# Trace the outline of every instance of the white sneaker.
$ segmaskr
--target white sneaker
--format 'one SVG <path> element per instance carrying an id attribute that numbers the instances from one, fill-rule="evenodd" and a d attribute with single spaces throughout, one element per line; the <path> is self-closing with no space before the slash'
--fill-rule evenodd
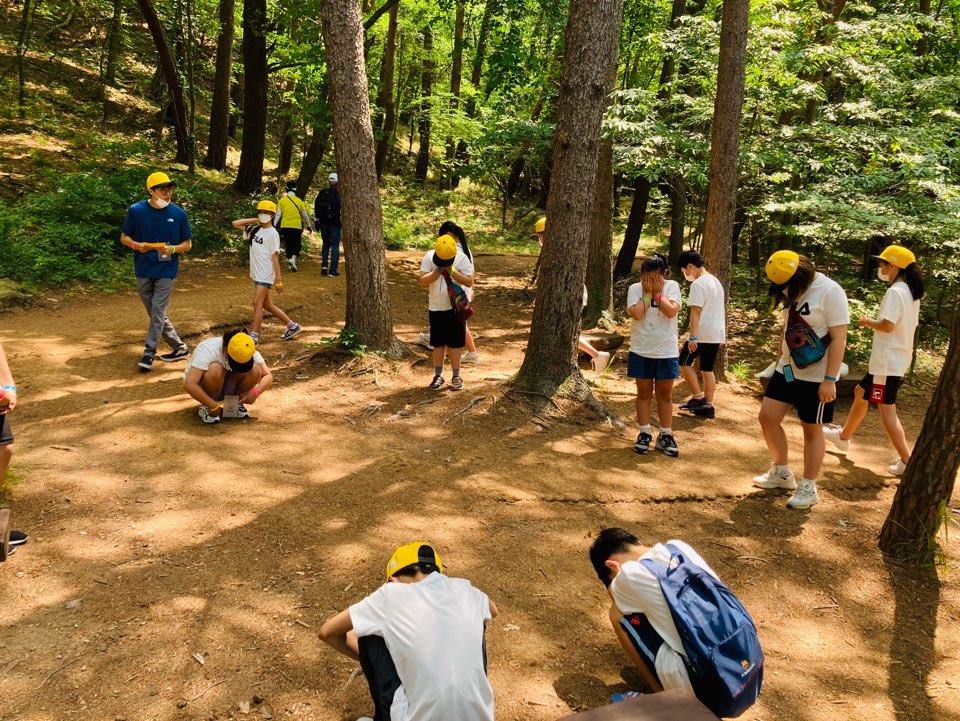
<path id="1" fill-rule="evenodd" d="M 842 427 L 838 425 L 824 425 L 822 428 L 825 439 L 829 441 L 838 449 L 845 452 L 850 448 L 850 440 L 841 438 Z"/>
<path id="2" fill-rule="evenodd" d="M 794 509 L 807 509 L 820 501 L 815 482 L 807 479 L 802 479 L 799 485 L 794 493 L 788 501 L 787 506 Z"/>
<path id="3" fill-rule="evenodd" d="M 763 489 L 776 489 L 780 488 L 789 490 L 793 490 L 797 488 L 797 483 L 792 472 L 790 472 L 786 475 L 777 472 L 775 465 L 772 465 L 769 471 L 765 474 L 753 478 L 753 485 Z"/>
<path id="4" fill-rule="evenodd" d="M 607 368 L 610 362 L 611 354 L 608 352 L 599 351 L 597 356 L 593 361 L 594 371 L 601 372 Z"/>
<path id="5" fill-rule="evenodd" d="M 365 717 L 360 717 L 356 720 L 358 721 L 373 721 L 375 720 L 371 717 L 363 716 Z"/>
<path id="6" fill-rule="evenodd" d="M 297 256 L 293 256 L 288 259 L 288 263 L 289 269 L 293 272 L 298 272 L 297 261 Z"/>
<path id="7" fill-rule="evenodd" d="M 430 334 L 426 332 L 419 332 L 417 340 L 417 344 L 425 347 L 431 350 L 434 348 L 430 343 Z"/>
<path id="8" fill-rule="evenodd" d="M 479 363 L 480 357 L 477 351 L 472 352 L 467 352 L 462 354 L 461 359 L 462 364 L 474 364 Z"/>
<path id="9" fill-rule="evenodd" d="M 889 473 L 895 476 L 899 477 L 903 475 L 906 469 L 907 464 L 903 462 L 901 458 L 897 457 L 891 464 L 888 468 Z"/>

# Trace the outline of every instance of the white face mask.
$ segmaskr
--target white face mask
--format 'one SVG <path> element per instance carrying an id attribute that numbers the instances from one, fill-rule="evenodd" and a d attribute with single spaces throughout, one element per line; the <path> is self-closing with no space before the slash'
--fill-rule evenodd
<path id="1" fill-rule="evenodd" d="M 158 198 L 154 198 L 154 202 L 156 206 L 160 209 L 166 208 L 170 203 L 170 201 L 163 199 Z"/>
<path id="2" fill-rule="evenodd" d="M 884 282 L 888 282 L 888 277 L 884 272 L 882 268 L 878 268 L 877 271 L 877 275 L 879 280 Z"/>
<path id="3" fill-rule="evenodd" d="M 271 221 L 272 217 L 270 214 L 258 214 L 258 220 L 262 223 L 267 223 Z"/>
<path id="4" fill-rule="evenodd" d="M 684 273 L 684 278 L 685 278 L 687 282 L 692 283 L 692 282 L 697 279 L 693 276 L 686 273 Z"/>

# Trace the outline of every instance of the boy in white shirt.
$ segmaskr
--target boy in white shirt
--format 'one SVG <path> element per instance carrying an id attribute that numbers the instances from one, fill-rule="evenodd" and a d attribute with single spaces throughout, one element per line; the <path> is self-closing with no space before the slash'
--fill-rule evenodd
<path id="1" fill-rule="evenodd" d="M 254 314 L 250 334 L 256 343 L 259 343 L 259 331 L 262 324 L 265 310 L 285 324 L 286 328 L 280 340 L 290 340 L 303 331 L 303 327 L 288 317 L 272 300 L 268 291 L 274 287 L 278 295 L 283 291 L 279 265 L 280 235 L 272 224 L 278 207 L 271 201 L 263 200 L 257 206 L 258 214 L 257 218 L 246 218 L 233 221 L 232 226 L 244 229 L 250 247 L 249 254 L 250 274 L 255 286 L 253 305 Z"/>
<path id="2" fill-rule="evenodd" d="M 699 416 L 712 419 L 716 416 L 713 403 L 716 384 L 714 367 L 720 348 L 726 341 L 726 325 L 724 289 L 719 280 L 705 269 L 703 257 L 696 251 L 688 250 L 681 253 L 678 260 L 678 268 L 690 285 L 688 297 L 689 315 L 689 337 L 681 350 L 679 360 L 680 372 L 692 393 L 692 397 L 680 406 L 680 410 L 687 410 Z M 702 392 L 693 364 L 698 356 L 700 360 L 700 370 L 703 380 Z"/>
<path id="3" fill-rule="evenodd" d="M 494 721 L 493 693 L 486 675 L 485 625 L 499 612 L 493 602 L 466 580 L 444 576 L 442 562 L 434 547 L 426 543 L 416 542 L 398 548 L 387 565 L 387 582 L 374 593 L 328 620 L 319 631 L 320 639 L 341 653 L 359 662 L 368 682 L 375 709 L 374 721 Z"/>
<path id="4" fill-rule="evenodd" d="M 901 477 L 912 454 L 896 411 L 897 394 L 904 375 L 912 363 L 914 334 L 919 323 L 920 301 L 926 292 L 923 277 L 913 252 L 901 246 L 890 245 L 879 256 L 878 278 L 890 285 L 883 298 L 877 318 L 861 317 L 858 325 L 875 330 L 867 374 L 855 390 L 855 398 L 844 426 L 823 426 L 824 436 L 839 450 L 848 451 L 850 440 L 865 417 L 870 403 L 876 404 L 885 430 L 898 455 L 887 468 L 891 474 Z"/>

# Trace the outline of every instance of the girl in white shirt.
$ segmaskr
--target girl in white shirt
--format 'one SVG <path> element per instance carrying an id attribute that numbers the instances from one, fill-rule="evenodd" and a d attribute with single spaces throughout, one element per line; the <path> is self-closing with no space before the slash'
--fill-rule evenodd
<path id="1" fill-rule="evenodd" d="M 876 318 L 860 317 L 859 326 L 874 329 L 873 344 L 867 373 L 855 390 L 855 398 L 844 426 L 824 426 L 823 431 L 827 440 L 844 452 L 850 447 L 850 440 L 865 417 L 870 403 L 877 405 L 883 427 L 898 454 L 887 470 L 892 474 L 900 477 L 905 470 L 911 454 L 896 408 L 896 399 L 903 375 L 908 371 L 912 361 L 914 336 L 919 320 L 920 301 L 926 291 L 921 271 L 912 252 L 900 246 L 890 245 L 879 256 L 878 279 L 891 285 L 885 294 Z"/>

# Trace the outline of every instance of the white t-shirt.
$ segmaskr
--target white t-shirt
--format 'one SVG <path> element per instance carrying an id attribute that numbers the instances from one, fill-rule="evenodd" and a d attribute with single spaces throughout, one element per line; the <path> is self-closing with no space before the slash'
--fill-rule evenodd
<path id="1" fill-rule="evenodd" d="M 678 347 L 678 314 L 669 319 L 660 312 L 660 308 L 647 306 L 646 312 L 642 320 L 633 319 L 631 325 L 631 335 L 630 352 L 647 358 L 658 359 L 678 358 L 679 354 Z M 664 280 L 662 296 L 681 304 L 681 292 L 678 283 L 672 280 Z M 635 283 L 628 288 L 627 307 L 633 306 L 643 298 L 643 290 L 642 283 Z"/>
<path id="2" fill-rule="evenodd" d="M 429 303 L 428 307 L 430 311 L 444 311 L 453 309 L 452 308 L 446 284 L 442 276 L 429 285 Z M 453 268 L 464 275 L 473 277 L 475 267 L 468 257 L 458 248 L 453 265 L 446 269 L 452 273 Z M 425 255 L 421 264 L 420 273 L 428 273 L 436 268 L 433 262 L 434 251 L 430 250 Z M 468 289 L 468 297 L 472 297 L 472 292 Z"/>
<path id="3" fill-rule="evenodd" d="M 874 332 L 868 371 L 875 376 L 895 376 L 902 377 L 909 369 L 912 358 L 914 337 L 919 320 L 920 300 L 914 300 L 906 282 L 899 281 L 892 284 L 885 293 L 878 315 L 878 320 L 888 320 L 895 324 L 892 332 L 886 333 L 878 331 Z"/>
<path id="4" fill-rule="evenodd" d="M 271 226 L 266 228 L 261 227 L 254 229 L 255 236 L 250 244 L 249 258 L 250 275 L 253 281 L 273 284 L 275 280 L 275 274 L 273 264 L 273 256 L 280 252 L 280 237 L 277 229 Z"/>
<path id="5" fill-rule="evenodd" d="M 806 292 L 795 301 L 794 307 L 810 326 L 819 339 L 827 335 L 830 327 L 849 325 L 849 308 L 845 292 L 839 284 L 818 272 Z M 829 350 L 819 362 L 801 370 L 791 360 L 785 338 L 785 330 L 788 318 L 788 308 L 783 308 L 784 334 L 781 341 L 781 355 L 776 370 L 782 373 L 784 365 L 790 363 L 795 379 L 819 383 L 823 381 L 826 374 Z"/>
<path id="6" fill-rule="evenodd" d="M 695 306 L 702 308 L 697 336 L 698 343 L 721 344 L 726 343 L 726 322 L 724 308 L 724 290 L 720 281 L 712 274 L 705 272 L 691 283 L 688 296 L 688 304 L 691 308 Z"/>
<path id="7" fill-rule="evenodd" d="M 215 337 L 203 341 L 196 346 L 187 367 L 187 372 L 192 367 L 198 368 L 204 371 L 208 369 L 211 363 L 219 363 L 229 370 L 226 354 L 224 353 L 222 337 Z M 266 363 L 265 362 L 262 355 L 256 350 L 253 357 L 255 365 Z"/>
<path id="8" fill-rule="evenodd" d="M 682 643 L 669 608 L 656 577 L 637 560 L 624 563 L 611 584 L 611 592 L 617 607 L 625 614 L 643 613 L 664 642 L 658 651 L 655 660 L 656 674 L 665 690 L 684 689 L 692 694 L 693 690 L 684 661 L 685 655 Z M 669 543 L 677 545 L 689 560 L 715 577 L 719 578 L 699 554 L 685 542 L 670 539 Z M 668 565 L 671 555 L 670 550 L 663 544 L 657 544 L 643 555 L 641 559 L 652 559 Z"/>
<path id="9" fill-rule="evenodd" d="M 383 637 L 403 685 L 397 689 L 391 708 L 391 721 L 494 721 L 493 692 L 484 670 L 483 653 L 484 622 L 491 618 L 488 597 L 464 579 L 454 578 L 436 572 L 415 583 L 386 583 L 371 595 L 349 608 L 353 628 L 358 637 L 374 635 Z"/>

